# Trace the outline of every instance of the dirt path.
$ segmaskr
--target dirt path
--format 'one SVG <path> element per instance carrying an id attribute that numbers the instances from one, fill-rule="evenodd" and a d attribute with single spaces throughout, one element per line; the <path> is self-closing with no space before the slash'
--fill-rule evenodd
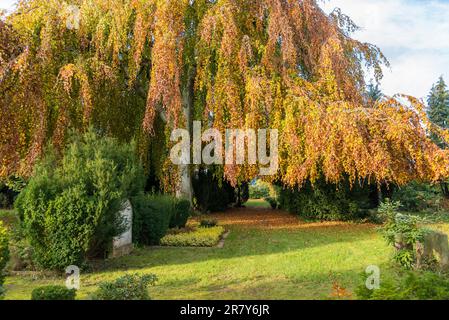
<path id="1" fill-rule="evenodd" d="M 251 207 L 249 208 L 236 208 L 230 209 L 225 212 L 208 215 L 208 217 L 214 218 L 218 220 L 220 225 L 227 226 L 232 226 L 241 228 L 262 229 L 269 229 L 273 230 L 278 229 L 285 229 L 296 230 L 321 227 L 320 228 L 343 226 L 347 226 L 350 224 L 343 222 L 306 222 L 301 220 L 296 216 L 290 214 L 284 211 L 261 208 L 255 208 Z"/>

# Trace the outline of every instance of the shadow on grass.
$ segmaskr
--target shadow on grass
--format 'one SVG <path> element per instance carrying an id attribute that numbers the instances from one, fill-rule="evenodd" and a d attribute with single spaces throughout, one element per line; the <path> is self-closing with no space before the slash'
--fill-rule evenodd
<path id="1" fill-rule="evenodd" d="M 227 215 L 228 219 L 219 218 L 220 224 L 225 225 L 231 232 L 225 242 L 224 248 L 173 248 L 147 247 L 135 249 L 134 253 L 125 257 L 94 263 L 92 265 L 92 272 L 150 268 L 174 265 L 184 265 L 209 261 L 218 261 L 248 257 L 266 256 L 280 254 L 289 254 L 304 250 L 309 250 L 315 248 L 323 248 L 323 250 L 336 250 L 335 255 L 347 254 L 361 243 L 368 241 L 378 244 L 379 238 L 373 226 L 368 225 L 345 223 L 305 223 L 300 221 L 295 217 L 279 212 L 258 209 L 247 215 L 230 214 L 214 215 L 218 217 Z M 267 219 L 261 222 L 264 211 L 267 215 Z"/>

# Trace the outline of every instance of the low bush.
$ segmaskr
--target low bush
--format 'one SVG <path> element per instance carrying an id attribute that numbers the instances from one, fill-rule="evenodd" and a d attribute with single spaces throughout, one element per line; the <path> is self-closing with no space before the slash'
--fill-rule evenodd
<path id="1" fill-rule="evenodd" d="M 155 284 L 158 278 L 153 274 L 142 275 L 134 274 L 128 274 L 111 281 L 101 282 L 97 290 L 91 297 L 94 300 L 151 300 L 148 291 L 148 287 Z"/>
<path id="2" fill-rule="evenodd" d="M 361 300 L 449 300 L 449 280 L 447 277 L 431 272 L 411 272 L 411 271 L 404 274 L 399 274 L 393 278 L 390 278 L 382 281 L 379 289 L 372 290 L 366 289 L 366 276 L 362 277 L 363 283 L 356 289 L 357 298 Z"/>
<path id="3" fill-rule="evenodd" d="M 186 232 L 174 234 L 169 234 L 161 239 L 161 245 L 165 246 L 188 247 L 211 247 L 217 245 L 221 237 L 225 231 L 224 227 L 218 226 L 214 227 L 206 228 L 201 227 L 189 232 Z"/>
<path id="4" fill-rule="evenodd" d="M 192 181 L 195 197 L 195 209 L 203 213 L 210 212 L 222 211 L 226 209 L 237 202 L 236 189 L 227 181 L 218 179 L 215 170 L 221 170 L 219 169 L 209 167 L 207 170 L 201 169 L 192 176 Z M 242 204 L 244 202 L 242 198 L 241 200 Z"/>
<path id="5" fill-rule="evenodd" d="M 218 222 L 216 219 L 201 219 L 200 224 L 201 227 L 206 228 L 211 228 L 217 226 Z"/>
<path id="6" fill-rule="evenodd" d="M 176 200 L 174 212 L 172 217 L 170 221 L 170 228 L 184 228 L 186 225 L 189 218 L 192 214 L 191 205 L 190 206 L 190 201 L 183 199 L 180 199 Z"/>
<path id="7" fill-rule="evenodd" d="M 355 185 L 351 188 L 349 182 L 344 181 L 337 185 L 328 183 L 320 180 L 313 185 L 308 181 L 300 188 L 284 188 L 279 191 L 278 201 L 279 207 L 293 214 L 295 214 L 305 219 L 329 221 L 339 221 L 356 220 L 365 219 L 370 209 L 375 208 L 377 199 L 374 199 L 375 191 L 371 186 L 362 187 Z"/>
<path id="8" fill-rule="evenodd" d="M 155 245 L 159 244 L 160 240 L 167 232 L 169 228 L 171 219 L 175 213 L 175 209 L 177 201 L 174 197 L 166 195 L 140 195 L 131 199 L 134 211 L 133 228 L 133 238 L 135 242 L 144 245 Z"/>
<path id="9" fill-rule="evenodd" d="M 34 250 L 34 256 L 40 267 L 63 270 L 67 265 L 82 265 L 88 257 L 105 257 L 111 248 L 112 238 L 123 232 L 124 224 L 119 212 L 125 200 L 143 190 L 143 171 L 135 154 L 134 144 L 120 144 L 115 139 L 99 136 L 90 130 L 81 136 L 73 135 L 61 159 L 55 153 L 49 150 L 43 160 L 37 166 L 33 175 L 28 184 L 18 197 L 15 204 L 23 223 L 26 236 Z"/>
<path id="10" fill-rule="evenodd" d="M 9 259 L 9 238 L 7 230 L 3 225 L 3 224 L 0 220 L 0 298 L 3 296 L 4 292 L 3 284 L 5 275 L 4 272 Z"/>
<path id="11" fill-rule="evenodd" d="M 76 296 L 76 289 L 69 289 L 64 286 L 59 286 L 53 285 L 55 286 L 45 286 L 36 288 L 32 291 L 31 300 L 75 300 Z"/>

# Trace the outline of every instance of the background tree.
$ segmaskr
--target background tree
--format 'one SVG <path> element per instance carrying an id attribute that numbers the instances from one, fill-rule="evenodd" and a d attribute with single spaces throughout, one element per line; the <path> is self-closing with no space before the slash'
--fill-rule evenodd
<path id="1" fill-rule="evenodd" d="M 428 97 L 428 107 L 427 111 L 429 119 L 432 123 L 442 128 L 447 129 L 449 128 L 449 91 L 445 82 L 442 75 L 437 82 L 433 85 Z M 431 133 L 432 140 L 442 148 L 447 149 L 447 143 L 434 133 Z M 445 178 L 440 184 L 443 195 L 447 198 L 449 198 L 449 186 Z"/>
<path id="2" fill-rule="evenodd" d="M 382 65 L 389 64 L 376 46 L 354 40 L 350 36 L 358 27 L 338 9 L 327 16 L 313 0 L 217 0 L 123 0 L 119 1 L 99 0 L 21 0 L 15 12 L 5 18 L 1 26 L 0 108 L 0 175 L 29 175 L 45 144 L 50 142 L 60 148 L 65 144 L 66 130 L 70 127 L 82 131 L 89 126 L 126 141 L 136 136 L 142 161 L 158 176 L 165 190 L 177 190 L 180 195 L 191 196 L 191 166 L 174 167 L 168 159 L 171 129 L 181 127 L 190 129 L 193 120 L 202 120 L 203 128 L 212 126 L 224 132 L 225 128 L 278 128 L 280 167 L 275 179 L 290 187 L 301 186 L 308 180 L 313 183 L 321 179 L 334 183 L 346 178 L 352 184 L 365 179 L 377 184 L 386 181 L 402 184 L 417 178 L 435 181 L 448 174 L 449 155 L 429 140 L 422 125 L 428 123 L 421 103 L 410 96 L 408 105 L 395 98 L 385 99 L 374 106 L 367 105 L 364 98 L 365 78 L 363 65 L 374 72 L 376 82 L 382 77 Z M 224 177 L 234 186 L 249 181 L 257 175 L 258 167 L 251 165 L 217 166 L 214 175 Z M 79 28 L 69 28 L 66 21 L 71 12 L 69 5 L 79 7 Z M 428 125 L 433 129 L 446 138 L 447 133 Z"/>

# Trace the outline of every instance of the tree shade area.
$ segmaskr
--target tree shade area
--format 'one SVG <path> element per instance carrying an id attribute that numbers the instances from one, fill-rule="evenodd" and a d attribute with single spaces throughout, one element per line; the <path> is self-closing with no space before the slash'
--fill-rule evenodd
<path id="1" fill-rule="evenodd" d="M 16 10 L 2 20 L 0 27 L 0 89 L 2 93 L 0 97 L 0 176 L 7 177 L 14 175 L 29 176 L 36 161 L 40 158 L 47 142 L 62 150 L 66 141 L 68 128 L 83 131 L 92 124 L 99 131 L 126 141 L 137 140 L 139 154 L 147 171 L 157 178 L 165 190 L 173 190 L 183 185 L 191 195 L 192 183 L 182 184 L 180 180 L 191 180 L 190 168 L 178 168 L 169 161 L 169 133 L 176 127 L 191 129 L 192 120 L 201 120 L 203 124 L 223 131 L 227 128 L 277 128 L 279 132 L 279 170 L 271 179 L 292 187 L 323 179 L 334 184 L 346 178 L 353 184 L 359 181 L 374 183 L 392 182 L 401 185 L 415 179 L 437 181 L 448 175 L 448 153 L 434 144 L 427 134 L 429 129 L 445 141 L 448 134 L 429 122 L 421 102 L 411 97 L 388 97 L 374 101 L 365 94 L 365 69 L 371 70 L 379 81 L 382 76 L 382 66 L 388 66 L 388 62 L 376 46 L 354 40 L 350 35 L 358 27 L 338 9 L 327 16 L 313 0 L 294 1 L 288 0 L 239 1 L 137 0 L 111 1 L 105 0 L 69 1 L 77 7 L 78 24 L 70 23 L 71 7 L 56 0 L 21 0 Z M 226 178 L 232 185 L 251 180 L 258 172 L 255 165 L 246 164 L 218 166 L 214 175 Z"/>

